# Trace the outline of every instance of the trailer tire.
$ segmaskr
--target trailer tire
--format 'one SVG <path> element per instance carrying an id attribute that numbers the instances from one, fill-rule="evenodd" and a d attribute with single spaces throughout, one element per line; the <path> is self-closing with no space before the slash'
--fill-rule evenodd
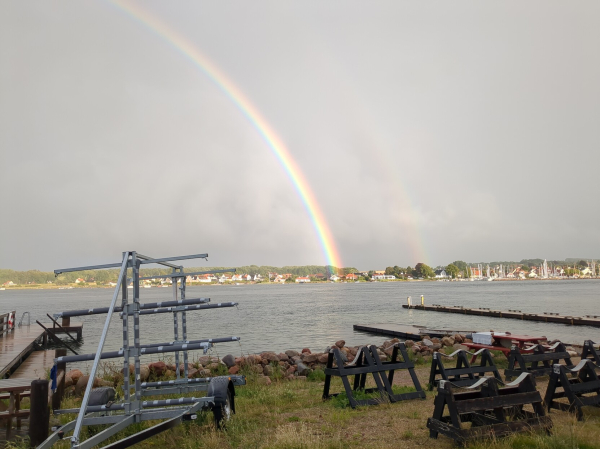
<path id="1" fill-rule="evenodd" d="M 224 428 L 227 422 L 235 411 L 235 406 L 234 397 L 235 393 L 233 384 L 228 377 L 223 376 L 212 379 L 207 392 L 207 396 L 213 396 L 215 399 L 212 409 L 216 426 L 220 429 Z"/>

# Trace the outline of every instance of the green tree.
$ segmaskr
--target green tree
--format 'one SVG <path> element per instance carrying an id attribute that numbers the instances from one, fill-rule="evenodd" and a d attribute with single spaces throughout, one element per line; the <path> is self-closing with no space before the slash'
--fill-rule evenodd
<path id="1" fill-rule="evenodd" d="M 459 269 L 455 264 L 449 264 L 445 269 L 445 270 L 454 280 L 458 274 L 460 270 Z"/>
<path id="2" fill-rule="evenodd" d="M 423 263 L 418 263 L 415 267 L 415 272 L 417 273 L 417 277 L 430 278 L 435 276 L 435 274 L 432 268 L 427 265 Z"/>
<path id="3" fill-rule="evenodd" d="M 467 263 L 459 260 L 460 261 L 455 261 L 451 263 L 451 265 L 455 265 L 461 271 L 465 271 L 467 268 Z"/>

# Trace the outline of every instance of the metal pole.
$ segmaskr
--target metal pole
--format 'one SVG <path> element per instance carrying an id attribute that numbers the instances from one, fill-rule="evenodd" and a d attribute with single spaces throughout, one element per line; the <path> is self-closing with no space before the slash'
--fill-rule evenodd
<path id="1" fill-rule="evenodd" d="M 178 312 L 174 310 L 173 314 L 174 326 L 174 341 L 179 342 L 178 333 Z M 173 284 L 173 300 L 176 301 L 178 300 L 177 287 L 178 281 L 179 283 L 179 278 L 172 278 Z M 179 358 L 179 353 L 178 350 L 175 354 L 176 379 L 180 379 Z M 173 273 L 177 272 L 173 268 Z"/>
<path id="2" fill-rule="evenodd" d="M 82 400 L 80 412 L 78 416 L 74 432 L 71 438 L 71 446 L 76 448 L 79 444 L 79 437 L 81 430 L 83 419 L 85 415 L 96 372 L 99 364 L 100 358 L 109 328 L 113 310 L 116 304 L 119 293 L 119 288 L 128 263 L 130 252 L 124 252 L 119 278 L 111 304 L 109 312 L 107 316 L 96 354 L 89 377 L 84 396 Z"/>
<path id="3" fill-rule="evenodd" d="M 122 316 L 123 336 L 123 347 L 124 359 L 123 363 L 124 383 L 124 403 L 127 404 L 126 409 L 126 413 L 129 414 L 130 388 L 129 382 L 130 378 L 129 362 L 130 358 L 129 353 L 129 331 L 128 327 L 129 323 L 129 316 L 127 311 L 128 297 L 127 281 L 126 283 L 127 275 L 125 271 L 122 281 L 122 303 L 121 307 L 124 312 Z"/>
<path id="4" fill-rule="evenodd" d="M 186 312 L 185 310 L 181 312 L 182 318 L 182 340 L 185 341 L 187 340 L 186 319 Z M 188 350 L 183 350 L 184 358 L 184 379 L 187 379 L 188 375 Z M 181 278 L 180 297 L 183 302 L 185 300 L 186 276 Z M 181 268 L 179 272 L 183 273 L 183 268 Z M 176 368 L 179 370 L 179 367 Z"/>
<path id="5" fill-rule="evenodd" d="M 135 350 L 134 354 L 135 362 L 135 400 L 129 403 L 132 411 L 139 415 L 135 418 L 135 422 L 140 422 L 141 402 L 141 384 L 140 361 L 140 323 L 139 319 L 140 313 L 139 290 L 139 272 L 140 262 L 137 258 L 137 253 L 132 251 L 132 275 L 134 284 L 133 287 L 133 303 L 134 325 L 134 344 Z"/>

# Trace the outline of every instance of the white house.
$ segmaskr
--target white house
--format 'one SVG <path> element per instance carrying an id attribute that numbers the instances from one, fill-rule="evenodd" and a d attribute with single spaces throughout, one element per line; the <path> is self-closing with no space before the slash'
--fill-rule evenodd
<path id="1" fill-rule="evenodd" d="M 330 276 L 329 280 L 334 281 L 332 282 L 337 282 L 339 279 L 340 278 L 336 275 L 334 274 Z"/>
<path id="2" fill-rule="evenodd" d="M 396 279 L 395 275 L 376 274 L 375 273 L 372 277 L 373 280 L 392 280 Z"/>
<path id="3" fill-rule="evenodd" d="M 309 277 L 297 277 L 295 281 L 297 283 L 307 283 L 311 282 L 311 281 Z"/>
<path id="4" fill-rule="evenodd" d="M 448 278 L 448 276 L 445 270 L 446 269 L 435 270 L 435 278 L 439 278 L 437 279 L 444 278 Z"/>

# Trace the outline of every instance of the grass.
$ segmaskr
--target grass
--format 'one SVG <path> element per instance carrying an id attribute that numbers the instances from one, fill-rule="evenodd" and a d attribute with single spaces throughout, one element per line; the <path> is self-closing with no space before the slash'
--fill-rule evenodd
<path id="1" fill-rule="evenodd" d="M 291 381 L 277 380 L 278 374 L 274 373 L 272 386 L 259 384 L 257 374 L 244 367 L 243 372 L 248 375 L 248 385 L 236 388 L 236 413 L 223 431 L 216 430 L 211 413 L 199 414 L 198 420 L 189 422 L 153 437 L 135 446 L 141 448 L 175 447 L 201 449 L 243 448 L 304 449 L 374 448 L 414 447 L 435 449 L 456 448 L 454 442 L 442 435 L 436 440 L 430 438 L 426 423 L 433 411 L 433 392 L 428 392 L 425 400 L 416 399 L 392 404 L 382 401 L 380 405 L 350 408 L 344 393 L 329 401 L 322 401 L 324 373 L 320 370 L 314 370 L 306 381 L 299 380 Z M 532 433 L 519 434 L 507 438 L 469 443 L 468 447 L 475 449 L 522 449 L 531 448 L 554 449 L 581 449 L 600 448 L 600 417 L 588 414 L 585 421 L 579 422 L 570 414 L 553 410 L 551 414 L 554 424 L 552 436 Z M 407 372 L 396 372 L 393 389 L 396 394 L 414 391 Z M 111 442 L 157 423 L 145 422 L 125 430 L 110 440 Z M 429 367 L 423 366 L 416 370 L 423 387 L 429 377 Z M 65 400 L 63 408 L 77 408 L 81 402 L 79 398 L 70 397 Z M 344 392 L 341 380 L 334 377 L 331 386 L 331 392 Z M 51 417 L 53 424 L 69 422 L 75 415 Z M 27 448 L 26 440 L 9 443 L 10 448 Z M 537 379 L 538 386 L 543 397 L 548 379 Z M 103 429 L 98 427 L 85 429 L 83 437 Z M 54 447 L 67 449 L 70 445 L 68 440 L 63 440 Z M 357 398 L 366 398 L 365 393 L 357 393 Z M 367 386 L 372 386 L 372 377 Z"/>

